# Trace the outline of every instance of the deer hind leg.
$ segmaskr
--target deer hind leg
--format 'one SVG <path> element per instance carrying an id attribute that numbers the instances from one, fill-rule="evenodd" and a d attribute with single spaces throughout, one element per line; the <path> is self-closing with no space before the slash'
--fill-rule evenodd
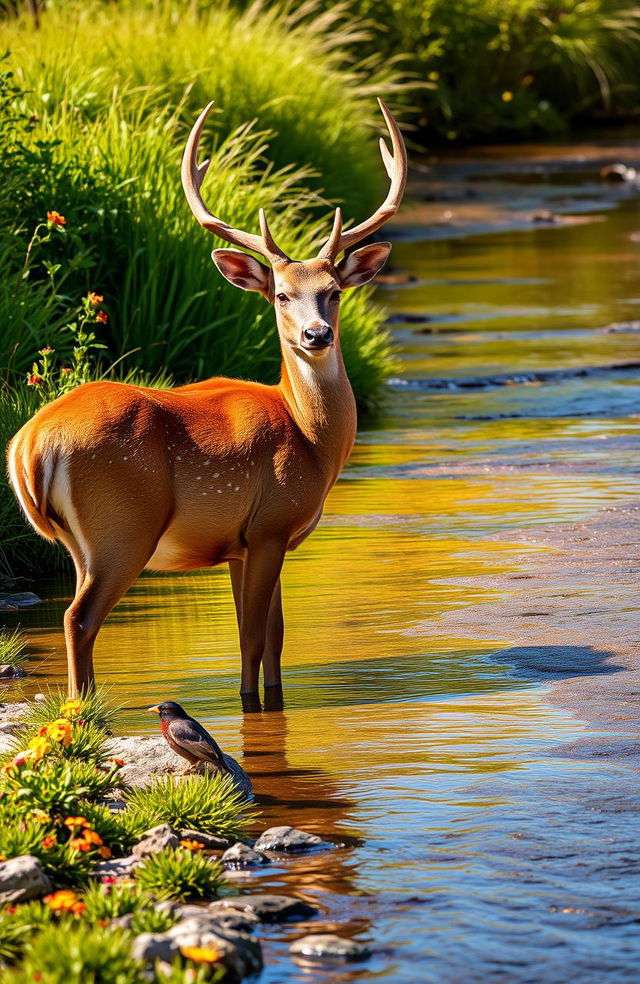
<path id="1" fill-rule="evenodd" d="M 279 577 L 272 595 L 269 609 L 265 645 L 262 659 L 264 683 L 265 688 L 281 687 L 281 657 L 284 639 L 284 623 L 282 607 L 281 579 Z"/>
<path id="2" fill-rule="evenodd" d="M 267 641 L 268 624 L 272 600 L 284 559 L 284 548 L 278 541 L 268 541 L 250 545 L 244 563 L 242 582 L 241 603 L 240 644 L 242 659 L 241 694 L 254 694 L 258 692 L 259 673 Z"/>

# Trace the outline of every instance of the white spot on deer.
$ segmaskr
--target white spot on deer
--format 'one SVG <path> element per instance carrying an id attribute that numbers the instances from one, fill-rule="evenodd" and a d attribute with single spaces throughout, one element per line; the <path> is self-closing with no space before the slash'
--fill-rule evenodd
<path id="1" fill-rule="evenodd" d="M 222 489 L 217 489 L 217 491 L 219 494 L 222 493 Z"/>
<path id="2" fill-rule="evenodd" d="M 217 472 L 213 474 L 213 477 L 216 478 L 220 477 L 220 473 L 218 472 Z"/>
<path id="3" fill-rule="evenodd" d="M 196 475 L 196 480 L 201 480 L 202 478 L 202 476 L 198 475 L 197 477 Z"/>
<path id="4" fill-rule="evenodd" d="M 239 491 L 240 486 L 235 486 L 234 490 L 235 492 Z"/>
<path id="5" fill-rule="evenodd" d="M 176 456 L 176 460 L 179 461 L 183 460 L 182 459 L 180 455 Z"/>

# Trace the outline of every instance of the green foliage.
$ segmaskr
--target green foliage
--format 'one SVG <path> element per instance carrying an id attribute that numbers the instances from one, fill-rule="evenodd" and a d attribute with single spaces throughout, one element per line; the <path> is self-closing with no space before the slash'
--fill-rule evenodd
<path id="1" fill-rule="evenodd" d="M 114 705 L 109 695 L 109 687 L 101 686 L 95 690 L 78 698 L 79 704 L 75 717 L 93 725 L 106 732 L 110 731 L 119 708 Z M 53 721 L 67 716 L 69 698 L 66 691 L 59 687 L 50 689 L 45 695 L 45 700 L 33 702 L 29 705 L 29 710 L 23 721 L 25 727 L 37 729 L 48 724 Z"/>
<path id="2" fill-rule="evenodd" d="M 58 743 L 53 746 L 53 752 L 61 758 L 81 760 L 96 765 L 105 764 L 108 756 L 108 752 L 105 746 L 109 736 L 106 732 L 90 721 L 78 720 L 71 722 L 71 741 L 67 744 Z M 38 726 L 29 728 L 22 727 L 15 737 L 16 751 L 28 744 L 38 733 L 40 729 Z"/>
<path id="3" fill-rule="evenodd" d="M 109 919 L 132 913 L 144 906 L 150 904 L 149 898 L 142 893 L 138 885 L 129 883 L 105 884 L 101 882 L 94 882 L 82 893 L 82 899 L 86 907 L 82 917 L 91 923 L 100 920 Z"/>
<path id="4" fill-rule="evenodd" d="M 225 882 L 223 867 L 203 854 L 186 850 L 166 850 L 149 856 L 135 871 L 136 881 L 143 890 L 159 899 L 170 898 L 182 901 L 216 898 Z"/>
<path id="5" fill-rule="evenodd" d="M 19 630 L 10 631 L 5 628 L 0 628 L 0 663 L 16 666 L 20 666 L 24 662 L 25 656 L 24 652 L 26 645 L 26 640 Z"/>
<path id="6" fill-rule="evenodd" d="M 21 956 L 27 943 L 33 934 L 34 927 L 26 922 L 19 922 L 4 913 L 0 915 L 0 966 L 15 963 Z"/>
<path id="7" fill-rule="evenodd" d="M 74 813 L 78 803 L 87 800 L 99 800 L 116 787 L 117 781 L 113 771 L 106 772 L 86 761 L 48 756 L 39 762 L 27 762 L 23 765 L 8 772 L 3 776 L 3 788 L 14 795 L 14 799 L 26 809 L 39 809 L 64 816 Z"/>
<path id="8" fill-rule="evenodd" d="M 38 981 L 43 984 L 138 984 L 143 980 L 143 967 L 132 958 L 130 953 L 131 939 L 127 933 L 115 933 L 107 928 L 97 927 L 89 928 L 85 924 L 66 921 L 58 925 L 47 926 L 27 944 L 23 961 L 18 968 L 6 972 L 2 979 L 8 984 L 23 984 L 27 981 Z"/>
<path id="9" fill-rule="evenodd" d="M 169 775 L 154 779 L 148 786 L 130 791 L 126 796 L 126 821 L 132 831 L 142 832 L 160 823 L 167 823 L 176 828 L 184 827 L 228 838 L 239 839 L 246 835 L 247 829 L 257 816 L 242 793 L 235 788 L 229 776 L 215 775 L 190 776 L 180 781 Z"/>
<path id="10" fill-rule="evenodd" d="M 146 932 L 157 933 L 163 933 L 170 929 L 179 920 L 166 911 L 159 910 L 152 905 L 147 905 L 136 912 L 132 921 L 131 928 L 131 932 L 135 935 Z"/>

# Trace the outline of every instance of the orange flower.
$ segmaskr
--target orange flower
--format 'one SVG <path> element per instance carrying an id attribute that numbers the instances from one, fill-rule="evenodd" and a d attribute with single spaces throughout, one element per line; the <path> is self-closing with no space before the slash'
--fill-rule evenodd
<path id="1" fill-rule="evenodd" d="M 123 767 L 127 764 L 126 761 L 121 758 L 117 757 L 109 757 L 108 761 L 112 763 L 119 768 Z"/>
<path id="2" fill-rule="evenodd" d="M 39 351 L 39 354 L 44 356 L 45 355 L 51 354 L 55 351 L 54 350 L 51 346 L 47 345 L 44 348 Z"/>
<path id="3" fill-rule="evenodd" d="M 104 859 L 108 860 L 111 856 L 111 852 L 110 848 L 105 845 L 98 848 L 98 854 Z"/>
<path id="4" fill-rule="evenodd" d="M 27 384 L 31 386 L 38 386 L 43 382 L 43 378 L 35 373 L 33 373 L 27 376 Z"/>
<path id="5" fill-rule="evenodd" d="M 184 839 L 180 841 L 180 845 L 192 851 L 204 849 L 204 844 L 194 839 Z"/>
<path id="6" fill-rule="evenodd" d="M 63 821 L 65 825 L 70 827 L 81 826 L 88 826 L 88 822 L 85 817 L 79 816 L 69 816 Z"/>
<path id="7" fill-rule="evenodd" d="M 95 320 L 104 324 L 108 324 L 108 316 L 105 311 L 99 310 L 95 316 Z"/>
<path id="8" fill-rule="evenodd" d="M 47 211 L 47 218 L 48 222 L 56 226 L 62 227 L 66 225 L 67 221 L 65 217 L 55 210 Z"/>
<path id="9" fill-rule="evenodd" d="M 86 908 L 85 904 L 79 900 L 75 892 L 68 890 L 60 890 L 44 897 L 45 903 L 54 911 L 70 911 L 76 913 L 83 912 Z"/>
<path id="10" fill-rule="evenodd" d="M 87 294 L 87 299 L 93 307 L 97 307 L 103 302 L 104 298 L 103 296 L 90 290 Z"/>
<path id="11" fill-rule="evenodd" d="M 47 733 L 50 738 L 57 743 L 61 743 L 65 746 L 69 745 L 72 739 L 72 731 L 71 724 L 67 718 L 59 718 L 48 724 Z"/>
<path id="12" fill-rule="evenodd" d="M 81 837 L 75 837 L 70 839 L 69 843 L 71 848 L 83 852 L 87 852 L 91 850 L 91 844 Z"/>
<path id="13" fill-rule="evenodd" d="M 49 835 L 43 838 L 42 845 L 45 850 L 48 850 L 52 847 L 57 843 L 56 837 L 53 835 Z"/>
<path id="14" fill-rule="evenodd" d="M 185 946 L 180 948 L 181 953 L 185 958 L 198 963 L 214 963 L 220 960 L 221 954 L 217 951 L 209 947 Z"/>
<path id="15" fill-rule="evenodd" d="M 99 834 L 95 831 L 87 828 L 83 830 L 82 835 L 83 839 L 88 843 L 92 845 L 102 845 L 103 841 Z"/>
<path id="16" fill-rule="evenodd" d="M 61 367 L 60 372 L 64 374 L 69 374 L 71 371 L 71 369 L 67 367 Z"/>

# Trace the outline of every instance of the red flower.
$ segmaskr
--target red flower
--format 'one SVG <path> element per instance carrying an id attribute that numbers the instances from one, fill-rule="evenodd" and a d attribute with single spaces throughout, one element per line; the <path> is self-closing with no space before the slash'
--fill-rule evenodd
<path id="1" fill-rule="evenodd" d="M 33 373 L 28 376 L 27 380 L 27 384 L 31 386 L 38 386 L 43 382 L 43 378 L 37 374 Z"/>
<path id="2" fill-rule="evenodd" d="M 95 316 L 95 320 L 104 324 L 108 324 L 108 316 L 105 311 L 99 310 Z"/>
<path id="3" fill-rule="evenodd" d="M 118 879 L 114 876 L 103 876 L 100 880 L 102 884 L 107 885 L 112 885 L 117 883 Z"/>
<path id="4" fill-rule="evenodd" d="M 55 210 L 47 211 L 47 218 L 48 222 L 56 226 L 61 227 L 65 226 L 67 221 L 65 217 Z"/>

